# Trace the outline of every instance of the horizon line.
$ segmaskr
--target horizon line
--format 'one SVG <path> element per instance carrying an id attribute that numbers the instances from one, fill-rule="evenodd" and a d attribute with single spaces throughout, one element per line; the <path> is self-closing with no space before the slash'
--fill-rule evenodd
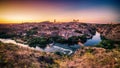
<path id="1" fill-rule="evenodd" d="M 25 24 L 26 23 L 26 24 L 39 23 L 46 23 L 44 22 L 48 23 L 46 22 L 55 24 L 59 23 L 57 24 L 62 23 L 71 23 L 69 22 L 78 23 L 83 23 L 96 24 L 120 24 L 120 22 L 114 22 L 104 23 L 92 22 L 78 22 L 80 21 L 76 22 L 75 21 L 63 22 L 56 22 L 46 21 L 42 21 L 40 22 L 17 22 L 19 23 L 11 22 L 6 22 L 4 23 L 0 22 L 0 24 Z"/>

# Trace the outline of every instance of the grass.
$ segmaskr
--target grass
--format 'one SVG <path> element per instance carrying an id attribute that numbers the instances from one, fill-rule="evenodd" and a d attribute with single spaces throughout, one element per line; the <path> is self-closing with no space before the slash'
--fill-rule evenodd
<path id="1" fill-rule="evenodd" d="M 87 67 L 88 68 L 88 67 L 93 68 L 119 68 L 120 66 L 120 49 L 118 48 L 115 49 L 115 48 L 108 51 L 107 50 L 103 48 L 93 47 L 85 47 L 78 50 L 72 55 L 68 56 L 69 55 L 58 55 L 53 53 L 49 53 L 37 51 L 21 47 L 18 46 L 13 44 L 5 44 L 1 42 L 0 43 L 0 67 L 5 68 L 9 68 L 13 67 L 18 68 L 79 68 L 79 67 L 83 68 Z"/>
<path id="2" fill-rule="evenodd" d="M 38 68 L 42 67 L 46 68 L 50 68 L 53 67 L 51 68 L 55 67 L 53 66 L 58 67 L 58 64 L 54 62 L 53 58 L 47 54 L 43 52 L 44 53 L 37 51 L 36 51 L 29 49 L 17 46 L 17 45 L 12 44 L 8 43 L 10 44 L 5 44 L 1 42 L 0 43 L 0 67 L 5 68 L 14 68 L 12 67 L 19 68 Z M 40 57 L 43 56 L 42 58 Z"/>

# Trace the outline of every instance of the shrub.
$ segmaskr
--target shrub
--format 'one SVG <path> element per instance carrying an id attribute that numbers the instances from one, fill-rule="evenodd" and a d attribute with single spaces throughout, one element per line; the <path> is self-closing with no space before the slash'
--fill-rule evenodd
<path id="1" fill-rule="evenodd" d="M 65 39 L 61 36 L 53 36 L 55 37 L 51 37 L 49 38 L 50 42 L 53 41 L 55 42 L 64 44 L 67 43 L 67 40 Z"/>
<path id="2" fill-rule="evenodd" d="M 28 42 L 29 46 L 34 47 L 39 46 L 37 47 L 45 48 L 48 43 L 49 43 L 48 39 L 44 37 L 37 37 L 39 38 L 34 38 L 29 40 Z"/>
<path id="3" fill-rule="evenodd" d="M 108 49 L 111 49 L 115 48 L 114 43 L 114 41 L 103 39 L 105 40 L 103 40 L 96 46 L 101 47 Z"/>
<path id="4" fill-rule="evenodd" d="M 4 32 L 1 32 L 0 34 L 0 38 L 12 38 L 16 36 L 15 34 L 8 34 Z"/>

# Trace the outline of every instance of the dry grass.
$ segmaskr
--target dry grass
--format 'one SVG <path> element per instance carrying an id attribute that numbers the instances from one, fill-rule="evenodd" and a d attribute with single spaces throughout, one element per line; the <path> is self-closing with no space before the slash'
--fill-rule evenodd
<path id="1" fill-rule="evenodd" d="M 107 51 L 106 49 L 94 47 L 84 47 L 75 52 L 73 55 L 69 56 L 66 55 L 60 56 L 53 53 L 49 53 L 41 52 L 33 50 L 26 48 L 21 47 L 11 44 L 5 44 L 0 42 L 0 68 L 119 68 L 120 66 L 120 49 L 115 49 Z"/>

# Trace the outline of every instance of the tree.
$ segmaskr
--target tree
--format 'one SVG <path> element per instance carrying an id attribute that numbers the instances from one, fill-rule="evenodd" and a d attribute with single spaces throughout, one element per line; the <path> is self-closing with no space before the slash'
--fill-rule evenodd
<path id="1" fill-rule="evenodd" d="M 12 38 L 16 36 L 18 35 L 13 34 L 15 33 L 10 34 L 3 32 L 0 33 L 0 38 Z"/>
<path id="2" fill-rule="evenodd" d="M 28 41 L 29 46 L 32 47 L 36 47 L 37 46 L 41 48 L 45 48 L 49 42 L 47 38 L 43 37 L 36 37 L 38 38 L 34 38 Z"/>
<path id="3" fill-rule="evenodd" d="M 101 40 L 103 41 L 99 44 L 104 48 L 109 49 L 115 48 L 114 43 L 114 41 L 108 40 Z"/>
<path id="4" fill-rule="evenodd" d="M 48 38 L 55 42 L 64 44 L 67 43 L 67 40 L 65 39 L 61 36 L 56 36 Z"/>

